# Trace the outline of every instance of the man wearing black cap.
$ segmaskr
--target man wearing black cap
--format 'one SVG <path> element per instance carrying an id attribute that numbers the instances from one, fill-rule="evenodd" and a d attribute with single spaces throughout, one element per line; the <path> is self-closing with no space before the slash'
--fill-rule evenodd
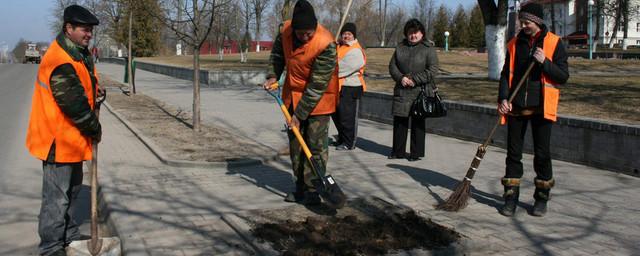
<path id="1" fill-rule="evenodd" d="M 363 76 L 366 59 L 364 51 L 356 37 L 356 25 L 353 23 L 346 23 L 341 30 L 341 36 L 337 50 L 340 97 L 339 103 L 336 111 L 332 116 L 333 121 L 338 131 L 338 140 L 335 142 L 336 150 L 350 150 L 355 149 L 357 134 L 357 118 L 360 98 L 366 89 L 365 81 Z"/>
<path id="2" fill-rule="evenodd" d="M 337 77 L 335 72 L 336 58 L 336 47 L 333 36 L 329 31 L 317 22 L 314 10 L 310 3 L 305 0 L 299 0 L 294 7 L 292 20 L 286 21 L 276 38 L 271 52 L 269 74 L 263 85 L 265 89 L 275 89 L 271 87 L 281 75 L 286 67 L 286 73 L 282 94 L 283 101 L 293 116 L 289 126 L 298 127 L 316 162 L 326 166 L 328 159 L 328 131 L 330 115 L 335 112 L 338 99 L 337 95 L 338 91 Z M 289 132 L 290 154 L 294 175 L 296 179 L 296 190 L 286 196 L 285 201 L 307 204 L 318 204 L 322 201 L 313 186 L 312 180 L 319 179 L 311 172 L 311 167 L 292 132 Z"/>
<path id="3" fill-rule="evenodd" d="M 559 96 L 559 86 L 565 84 L 569 77 L 566 50 L 559 37 L 548 30 L 544 23 L 542 6 L 531 2 L 520 9 L 519 17 L 522 29 L 517 36 L 508 42 L 506 59 L 501 75 L 501 79 L 499 88 L 498 111 L 503 116 L 502 121 L 508 125 L 506 173 L 502 181 L 504 188 L 504 205 L 499 212 L 506 216 L 512 216 L 515 212 L 518 201 L 520 180 L 523 175 L 522 154 L 523 143 L 527 125 L 531 122 L 534 146 L 534 169 L 536 173 L 534 198 L 535 202 L 531 214 L 535 216 L 543 216 L 547 210 L 547 202 L 550 197 L 550 190 L 554 184 L 550 153 L 550 144 L 552 123 L 556 121 Z M 508 98 L 512 95 L 516 84 L 522 79 L 526 79 L 516 95 L 512 103 L 508 103 Z M 535 65 L 527 77 L 523 77 L 526 69 L 533 61 Z"/>
<path id="4" fill-rule="evenodd" d="M 74 204 L 83 181 L 82 161 L 91 160 L 91 143 L 101 139 L 101 126 L 94 112 L 96 94 L 102 94 L 102 90 L 98 91 L 98 81 L 94 65 L 88 47 L 92 37 L 93 27 L 100 22 L 89 10 L 77 5 L 72 5 L 65 9 L 62 29 L 45 54 L 40 65 L 35 86 L 26 144 L 31 154 L 42 161 L 43 175 L 42 201 L 40 210 L 38 231 L 41 240 L 39 247 L 40 255 L 66 255 L 65 248 L 72 240 L 82 240 L 72 214 Z"/>

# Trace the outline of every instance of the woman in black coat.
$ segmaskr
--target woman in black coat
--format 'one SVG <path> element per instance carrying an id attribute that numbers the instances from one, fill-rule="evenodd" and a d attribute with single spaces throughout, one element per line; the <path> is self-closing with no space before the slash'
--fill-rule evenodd
<path id="1" fill-rule="evenodd" d="M 394 89 L 392 111 L 394 116 L 393 137 L 393 149 L 388 159 L 406 158 L 410 161 L 414 161 L 418 160 L 425 155 L 425 119 L 411 117 L 409 113 L 413 102 L 416 98 L 420 91 L 420 87 L 425 85 L 427 90 L 428 95 L 433 95 L 433 91 L 430 85 L 430 81 L 435 78 L 438 68 L 438 60 L 435 49 L 432 44 L 425 37 L 425 28 L 423 24 L 416 19 L 411 19 L 405 24 L 404 31 L 405 39 L 397 46 L 389 64 L 389 70 L 390 74 L 396 83 Z M 406 142 L 409 125 L 411 123 L 410 153 L 407 157 L 406 150 Z"/>

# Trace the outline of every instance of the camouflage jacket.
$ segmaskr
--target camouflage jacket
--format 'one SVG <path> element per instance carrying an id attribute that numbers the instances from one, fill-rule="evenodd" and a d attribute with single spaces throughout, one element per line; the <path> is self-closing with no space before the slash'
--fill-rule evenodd
<path id="1" fill-rule="evenodd" d="M 330 43 L 316 58 L 312 66 L 311 74 L 309 78 L 309 82 L 306 87 L 301 99 L 294 111 L 294 115 L 300 120 L 306 120 L 317 104 L 328 87 L 329 82 L 335 69 L 337 53 L 335 43 Z M 267 78 L 279 78 L 283 72 L 286 64 L 284 57 L 284 53 L 281 34 L 278 34 L 274 42 L 270 57 L 268 73 L 270 72 Z M 301 43 L 294 37 L 294 48 L 300 47 Z"/>

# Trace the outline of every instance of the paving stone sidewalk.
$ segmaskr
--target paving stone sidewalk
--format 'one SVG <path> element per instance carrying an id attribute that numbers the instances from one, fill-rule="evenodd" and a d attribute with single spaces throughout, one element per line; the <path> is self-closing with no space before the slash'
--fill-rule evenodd
<path id="1" fill-rule="evenodd" d="M 427 157 L 421 161 L 387 160 L 391 142 L 391 126 L 361 119 L 359 131 L 358 149 L 347 152 L 331 150 L 328 167 L 350 197 L 374 195 L 412 208 L 442 224 L 450 226 L 474 240 L 486 242 L 486 246 L 478 255 L 494 254 L 509 255 L 640 255 L 640 179 L 590 167 L 554 160 L 554 175 L 557 180 L 547 216 L 540 218 L 529 216 L 525 211 L 532 206 L 533 181 L 532 156 L 524 155 L 525 174 L 518 213 L 514 218 L 506 218 L 497 213 L 502 191 L 499 179 L 503 175 L 505 150 L 492 148 L 487 153 L 473 182 L 474 194 L 469 206 L 461 212 L 453 213 L 433 210 L 433 205 L 446 198 L 466 171 L 477 147 L 477 143 L 427 134 Z M 100 151 L 101 183 L 128 254 L 175 255 L 250 255 L 252 250 L 219 218 L 222 213 L 286 206 L 281 195 L 292 188 L 290 172 L 286 161 L 255 166 L 227 168 L 180 168 L 164 166 L 113 116 L 103 110 L 104 139 Z M 278 150 L 286 144 L 282 118 L 271 97 L 256 86 L 240 85 L 236 87 L 202 89 L 202 122 L 218 125 Z M 191 82 L 139 70 L 136 75 L 137 91 L 185 110 L 191 110 Z M 102 74 L 117 80 L 122 78 L 123 66 L 100 63 L 97 68 Z"/>

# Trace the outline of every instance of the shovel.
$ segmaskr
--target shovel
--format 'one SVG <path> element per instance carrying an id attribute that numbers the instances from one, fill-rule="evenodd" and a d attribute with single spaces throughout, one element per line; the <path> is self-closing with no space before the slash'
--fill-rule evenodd
<path id="1" fill-rule="evenodd" d="M 98 198 L 97 194 L 98 190 L 97 169 L 98 149 L 98 143 L 94 140 L 92 143 L 92 160 L 90 165 L 91 185 L 91 193 L 90 197 L 91 203 L 91 239 L 72 242 L 69 246 L 66 254 L 70 256 L 81 255 L 90 255 L 94 256 L 99 255 L 108 255 L 110 256 L 121 255 L 120 242 L 119 238 L 115 237 L 99 238 L 98 215 Z M 94 112 L 97 118 L 99 118 L 100 106 L 102 102 L 106 99 L 106 90 L 104 95 L 100 97 L 94 96 L 95 100 L 96 98 Z"/>
<path id="2" fill-rule="evenodd" d="M 343 207 L 346 201 L 346 197 L 332 176 L 328 175 L 324 176 L 325 170 L 325 166 L 313 156 L 305 142 L 298 128 L 296 127 L 291 127 L 291 129 L 305 154 L 305 155 L 311 166 L 312 171 L 317 178 L 317 179 L 312 180 L 313 185 L 328 206 L 335 209 L 339 209 Z M 275 83 L 270 87 L 274 90 L 267 90 L 268 93 L 275 98 L 288 123 L 290 122 L 292 118 L 280 96 L 281 90 L 277 83 Z"/>

